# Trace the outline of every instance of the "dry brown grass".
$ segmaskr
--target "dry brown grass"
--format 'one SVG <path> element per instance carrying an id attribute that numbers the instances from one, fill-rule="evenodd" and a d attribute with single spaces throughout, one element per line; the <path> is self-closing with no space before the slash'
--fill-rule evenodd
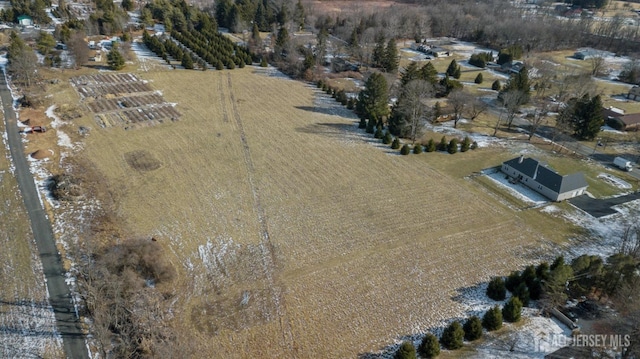
<path id="1" fill-rule="evenodd" d="M 176 292 L 179 299 L 174 306 L 176 326 L 192 331 L 194 348 L 218 357 L 349 357 L 381 347 L 397 337 L 462 314 L 462 306 L 451 299 L 456 290 L 510 270 L 526 261 L 526 254 L 546 242 L 561 242 L 573 228 L 536 211 L 513 212 L 486 188 L 462 177 L 486 165 L 496 165 L 508 155 L 491 149 L 452 156 L 441 155 L 401 156 L 375 145 L 356 131 L 354 120 L 324 113 L 316 101 L 318 91 L 301 83 L 254 73 L 254 68 L 230 71 L 176 71 L 150 72 L 142 75 L 171 102 L 177 102 L 183 120 L 138 130 L 99 129 L 88 115 L 74 121 L 70 129 L 80 125 L 92 127 L 81 154 L 105 179 L 93 185 L 107 188 L 114 201 L 114 210 L 126 231 L 138 236 L 153 236 L 167 249 L 178 272 Z M 77 103 L 77 97 L 67 83 L 54 94 L 56 104 Z M 151 153 L 155 169 L 141 172 L 131 154 Z M 537 226 L 559 229 L 541 232 Z"/>

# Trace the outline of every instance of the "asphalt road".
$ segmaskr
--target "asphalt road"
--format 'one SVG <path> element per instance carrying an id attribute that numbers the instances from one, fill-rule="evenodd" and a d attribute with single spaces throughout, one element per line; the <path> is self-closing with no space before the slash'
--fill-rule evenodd
<path id="1" fill-rule="evenodd" d="M 50 303 L 54 311 L 58 330 L 62 337 L 64 349 L 67 357 L 80 359 L 89 358 L 86 344 L 72 300 L 69 288 L 65 281 L 65 276 L 60 255 L 55 245 L 55 240 L 51 225 L 40 201 L 36 186 L 24 153 L 24 149 L 18 129 L 11 94 L 7 86 L 6 79 L 3 73 L 0 77 L 0 98 L 3 108 L 8 141 L 18 183 L 31 223 L 32 230 L 41 260 L 48 290 Z"/>

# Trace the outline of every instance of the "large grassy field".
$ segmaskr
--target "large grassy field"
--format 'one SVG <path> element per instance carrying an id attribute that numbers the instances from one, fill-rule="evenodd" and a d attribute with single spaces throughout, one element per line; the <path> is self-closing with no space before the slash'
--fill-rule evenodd
<path id="1" fill-rule="evenodd" d="M 400 156 L 357 132 L 354 119 L 338 116 L 331 99 L 304 84 L 275 76 L 261 69 L 249 68 L 231 71 L 154 71 L 140 74 L 184 115 L 179 121 L 133 130 L 99 128 L 89 115 L 76 120 L 73 125 L 93 127 L 80 152 L 104 178 L 93 185 L 108 189 L 123 229 L 134 236 L 153 237 L 166 248 L 180 276 L 172 284 L 178 299 L 172 306 L 175 324 L 193 333 L 193 348 L 212 357 L 350 357 L 377 349 L 395 339 L 439 324 L 441 320 L 462 315 L 464 307 L 452 298 L 461 289 L 510 270 L 532 259 L 545 244 L 561 242 L 577 229 L 537 211 L 514 212 L 488 188 L 463 176 L 515 156 L 504 149 L 480 149 L 472 154 Z M 57 104 L 77 104 L 78 98 L 69 85 L 60 85 L 53 94 Z M 135 157 L 160 163 L 158 170 L 139 170 L 126 160 Z M 457 168 L 453 175 L 446 169 Z"/>

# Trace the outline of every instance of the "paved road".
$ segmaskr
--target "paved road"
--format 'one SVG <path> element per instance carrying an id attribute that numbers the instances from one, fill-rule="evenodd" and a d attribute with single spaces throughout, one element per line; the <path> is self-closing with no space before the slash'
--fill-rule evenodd
<path id="1" fill-rule="evenodd" d="M 32 230 L 42 263 L 51 305 L 54 311 L 58 330 L 62 337 L 65 353 L 68 358 L 79 359 L 89 358 L 84 336 L 80 327 L 80 323 L 75 311 L 68 286 L 65 281 L 65 276 L 60 255 L 57 250 L 51 225 L 41 204 L 35 183 L 24 154 L 24 150 L 17 125 L 15 113 L 12 106 L 13 101 L 3 72 L 0 76 L 0 98 L 3 108 L 8 141 L 18 183 L 31 223 Z"/>

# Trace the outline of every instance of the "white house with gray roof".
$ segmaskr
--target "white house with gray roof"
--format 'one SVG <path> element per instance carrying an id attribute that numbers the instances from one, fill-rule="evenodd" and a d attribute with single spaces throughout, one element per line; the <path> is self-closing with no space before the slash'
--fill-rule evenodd
<path id="1" fill-rule="evenodd" d="M 561 201 L 585 194 L 588 185 L 582 172 L 562 176 L 552 169 L 547 164 L 532 158 L 525 158 L 521 156 L 504 162 L 501 167 L 501 171 L 510 177 L 550 199 L 554 201 Z"/>

